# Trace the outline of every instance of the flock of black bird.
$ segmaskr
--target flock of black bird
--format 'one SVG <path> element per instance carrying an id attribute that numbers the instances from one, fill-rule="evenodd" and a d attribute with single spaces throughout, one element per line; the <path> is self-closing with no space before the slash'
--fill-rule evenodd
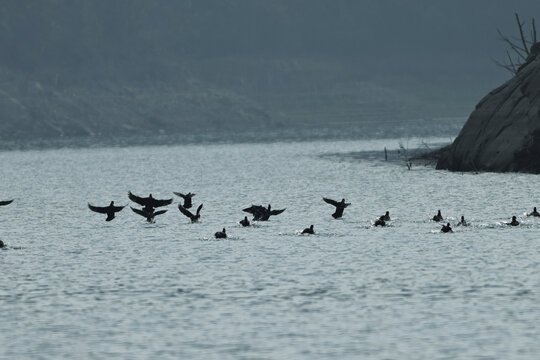
<path id="1" fill-rule="evenodd" d="M 148 197 L 142 197 L 135 195 L 129 191 L 128 198 L 132 201 L 142 206 L 141 210 L 130 206 L 133 212 L 145 218 L 149 222 L 153 222 L 156 216 L 166 213 L 168 210 L 160 210 L 156 211 L 156 208 L 167 206 L 173 203 L 173 199 L 166 199 L 162 200 L 153 198 L 151 193 Z M 192 223 L 199 221 L 203 204 L 201 203 L 194 214 L 189 210 L 193 205 L 192 199 L 196 194 L 190 192 L 185 194 L 178 192 L 172 192 L 183 199 L 183 204 L 179 204 L 178 208 L 181 213 L 190 219 Z M 253 215 L 252 221 L 268 221 L 271 216 L 275 216 L 283 213 L 286 209 L 273 210 L 270 204 L 266 207 L 259 205 L 253 205 L 242 210 Z M 107 206 L 95 206 L 88 203 L 89 209 L 95 212 L 107 215 L 106 221 L 110 221 L 114 219 L 116 213 L 121 211 L 128 205 L 120 206 L 115 206 L 113 201 Z M 335 211 L 332 215 L 335 219 L 342 218 L 345 208 L 352 204 L 345 202 L 345 198 L 338 202 L 338 201 L 323 197 L 323 201 L 335 207 Z M 374 226 L 386 226 L 388 221 L 390 221 L 390 215 L 388 211 L 378 218 L 374 223 Z M 453 232 L 450 223 L 442 224 L 441 232 L 446 233 Z M 227 238 L 226 228 L 221 229 L 223 230 L 215 233 L 215 238 Z M 303 229 L 302 234 L 314 234 L 314 225 L 309 225 L 311 227 Z M 437 214 L 433 216 L 432 220 L 436 222 L 442 221 L 443 217 L 439 209 Z M 246 215 L 239 223 L 245 227 L 252 225 Z M 510 222 L 504 224 L 511 226 L 517 226 L 520 224 L 515 215 Z M 468 226 L 469 224 L 462 215 L 460 220 L 455 226 Z M 536 207 L 526 216 L 540 217 Z M 14 200 L 8 200 L 6 201 L 0 201 L 0 206 L 10 205 Z M 6 246 L 0 239 L 0 248 Z"/>

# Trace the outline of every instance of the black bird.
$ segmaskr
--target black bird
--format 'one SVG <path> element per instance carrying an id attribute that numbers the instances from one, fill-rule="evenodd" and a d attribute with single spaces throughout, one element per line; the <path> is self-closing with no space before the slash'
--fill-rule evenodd
<path id="1" fill-rule="evenodd" d="M 332 215 L 335 219 L 340 218 L 343 216 L 344 209 L 351 204 L 349 203 L 345 203 L 345 199 L 342 199 L 340 203 L 334 200 L 327 198 L 322 197 L 324 198 L 322 199 L 327 203 L 332 205 L 336 207 L 335 211 Z"/>
<path id="2" fill-rule="evenodd" d="M 4 242 L 0 240 L 0 248 L 2 248 L 6 245 L 3 243 Z"/>
<path id="3" fill-rule="evenodd" d="M 513 215 L 512 220 L 509 224 L 508 222 L 507 225 L 512 226 L 518 226 L 520 224 L 518 220 L 517 222 L 516 216 L 514 216 Z"/>
<path id="4" fill-rule="evenodd" d="M 161 200 L 153 198 L 151 193 L 148 198 L 143 198 L 135 195 L 128 191 L 128 195 L 129 199 L 140 205 L 144 206 L 149 213 L 150 208 L 155 208 L 169 205 L 172 203 L 173 199 L 169 199 Z"/>
<path id="5" fill-rule="evenodd" d="M 147 207 L 143 208 L 142 210 L 131 207 L 132 211 L 146 218 L 147 222 L 149 222 L 149 223 L 153 222 L 155 216 L 163 214 L 167 212 L 167 210 L 154 211 L 154 209 L 152 208 L 147 209 Z"/>
<path id="6" fill-rule="evenodd" d="M 183 207 L 186 209 L 188 209 L 192 207 L 192 197 L 196 195 L 196 194 L 190 192 L 186 194 L 185 194 L 178 192 L 172 192 L 176 195 L 183 198 L 184 202 Z"/>
<path id="7" fill-rule="evenodd" d="M 450 223 L 445 224 L 447 225 L 442 225 L 441 232 L 445 233 L 452 232 L 453 232 L 452 227 L 451 229 Z"/>
<path id="8" fill-rule="evenodd" d="M 227 238 L 226 230 L 224 227 L 223 230 L 220 232 L 216 232 L 215 234 L 215 238 Z"/>
<path id="9" fill-rule="evenodd" d="M 383 216 L 380 216 L 379 219 L 376 220 L 374 225 L 376 226 L 380 226 L 382 227 L 386 226 L 386 223 L 384 218 L 385 218 L 384 214 Z"/>
<path id="10" fill-rule="evenodd" d="M 239 222 L 243 227 L 251 226 L 250 225 L 250 223 L 246 215 L 244 218 L 244 219 Z"/>
<path id="11" fill-rule="evenodd" d="M 460 222 L 457 223 L 457 226 L 467 226 L 469 225 L 464 218 L 464 216 L 461 216 L 461 218 Z"/>
<path id="12" fill-rule="evenodd" d="M 183 206 L 180 204 L 178 204 L 178 209 L 179 209 L 181 213 L 190 218 L 191 222 L 193 223 L 199 221 L 200 217 L 200 212 L 203 206 L 203 204 L 202 204 L 198 207 L 195 215 L 188 210 Z"/>
<path id="13" fill-rule="evenodd" d="M 532 212 L 526 215 L 529 216 L 540 217 L 540 213 L 537 212 L 537 208 L 535 207 L 534 206 L 533 212 Z"/>
<path id="14" fill-rule="evenodd" d="M 13 200 L 0 201 L 0 206 L 3 206 L 11 204 L 14 200 L 12 199 Z"/>
<path id="15" fill-rule="evenodd" d="M 251 207 L 243 209 L 244 212 L 252 213 L 253 217 L 253 221 L 268 221 L 270 216 L 277 215 L 278 215 L 285 211 L 286 209 L 273 210 L 271 209 L 271 205 L 269 204 L 266 208 L 260 205 L 252 205 Z"/>
<path id="16" fill-rule="evenodd" d="M 314 234 L 314 225 L 310 225 L 310 227 L 309 228 L 305 228 L 302 232 L 302 234 Z"/>
<path id="17" fill-rule="evenodd" d="M 121 206 L 114 206 L 114 201 L 111 201 L 110 205 L 105 207 L 102 207 L 94 206 L 89 203 L 88 204 L 89 209 L 93 211 L 98 213 L 107 214 L 107 216 L 106 221 L 110 221 L 114 219 L 115 217 L 115 213 L 120 211 L 127 205 Z"/>
<path id="18" fill-rule="evenodd" d="M 433 216 L 432 220 L 438 222 L 443 220 L 443 218 L 441 214 L 441 212 L 439 209 L 437 215 Z"/>
<path id="19" fill-rule="evenodd" d="M 385 215 L 384 215 L 379 218 L 385 221 L 390 221 L 391 219 L 389 213 L 389 211 L 386 211 Z"/>

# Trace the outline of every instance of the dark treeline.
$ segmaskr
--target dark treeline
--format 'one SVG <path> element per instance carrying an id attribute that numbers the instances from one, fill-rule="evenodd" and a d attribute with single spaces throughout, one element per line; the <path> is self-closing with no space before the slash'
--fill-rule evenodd
<path id="1" fill-rule="evenodd" d="M 184 131 L 202 122 L 205 127 L 243 126 L 247 124 L 301 124 L 336 120 L 348 122 L 378 117 L 464 116 L 481 95 L 506 76 L 490 64 L 490 58 L 505 53 L 494 30 L 513 29 L 513 12 L 522 8 L 524 17 L 540 6 L 531 0 L 523 1 L 517 6 L 501 0 L 437 2 L 424 0 L 399 1 L 377 0 L 274 0 L 156 0 L 5 0 L 0 2 L 0 96 L 3 137 L 6 131 L 44 136 L 137 132 L 140 128 Z M 166 99 L 150 100 L 151 94 L 161 94 Z M 43 127 L 35 126 L 36 118 L 43 119 Z M 93 114 L 85 119 L 87 108 L 92 108 Z"/>

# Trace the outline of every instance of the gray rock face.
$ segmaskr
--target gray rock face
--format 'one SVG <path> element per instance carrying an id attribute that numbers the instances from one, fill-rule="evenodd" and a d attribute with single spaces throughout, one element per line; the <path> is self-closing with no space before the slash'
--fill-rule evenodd
<path id="1" fill-rule="evenodd" d="M 531 54 L 525 63 L 514 77 L 498 88 L 492 91 L 480 101 L 452 145 L 442 153 L 437 164 L 437 169 L 445 169 L 453 171 L 479 171 L 540 173 L 540 43 L 536 43 L 531 50 Z"/>

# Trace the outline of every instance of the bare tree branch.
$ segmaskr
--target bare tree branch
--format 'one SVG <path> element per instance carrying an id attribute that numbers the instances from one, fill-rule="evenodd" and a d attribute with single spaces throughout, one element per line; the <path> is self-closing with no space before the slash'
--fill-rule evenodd
<path id="1" fill-rule="evenodd" d="M 508 71 L 514 75 L 516 74 L 516 70 L 510 65 L 505 64 L 500 62 L 495 59 L 492 59 L 492 60 L 497 66 L 502 68 Z"/>
<path id="2" fill-rule="evenodd" d="M 513 43 L 509 38 L 505 37 L 499 29 L 497 29 L 497 31 L 501 39 L 502 40 L 507 43 L 522 60 L 526 60 L 528 51 Z"/>
<path id="3" fill-rule="evenodd" d="M 522 42 L 523 46 L 528 56 L 530 53 L 526 43 L 526 39 L 523 33 L 523 23 L 521 23 L 519 17 L 517 13 L 515 13 L 516 20 L 518 25 Z"/>
<path id="4" fill-rule="evenodd" d="M 503 34 L 498 28 L 497 31 L 501 40 L 507 44 L 509 48 L 506 52 L 507 58 L 507 63 L 500 62 L 492 59 L 496 65 L 510 72 L 515 75 L 530 62 L 530 50 L 537 41 L 537 37 L 535 19 L 532 17 L 532 28 L 530 32 L 530 38 L 527 38 L 524 27 L 525 23 L 520 20 L 519 15 L 515 12 L 515 18 L 518 26 L 519 34 L 519 38 L 514 36 L 508 37 Z M 510 54 L 514 54 L 514 57 Z"/>

